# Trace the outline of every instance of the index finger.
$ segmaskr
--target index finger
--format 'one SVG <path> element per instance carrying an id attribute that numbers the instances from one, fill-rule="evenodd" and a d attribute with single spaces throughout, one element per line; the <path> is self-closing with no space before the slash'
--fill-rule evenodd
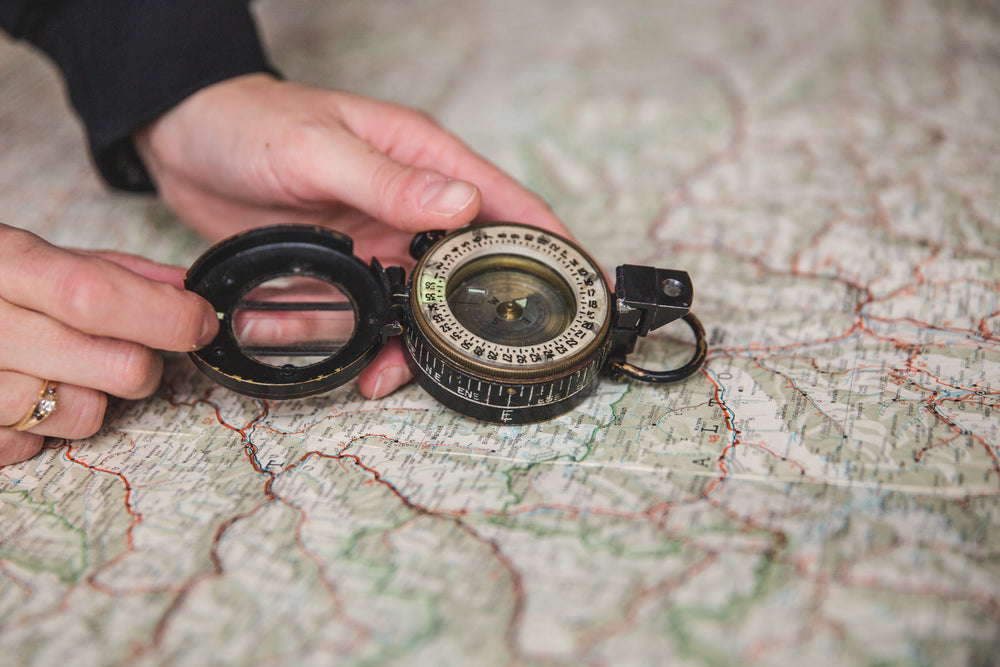
<path id="1" fill-rule="evenodd" d="M 0 298 L 12 304 L 44 314 L 81 332 L 135 342 L 151 348 L 186 352 L 207 344 L 215 335 L 218 325 L 216 313 L 210 304 L 198 295 L 143 276 L 99 256 L 73 252 L 54 246 L 27 231 L 0 225 Z"/>

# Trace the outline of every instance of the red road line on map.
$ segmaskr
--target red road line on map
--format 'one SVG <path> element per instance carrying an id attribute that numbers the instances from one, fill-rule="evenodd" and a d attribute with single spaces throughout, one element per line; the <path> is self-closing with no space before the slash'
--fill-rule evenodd
<path id="1" fill-rule="evenodd" d="M 1000 457 L 994 445 L 990 444 L 985 438 L 961 426 L 945 416 L 938 410 L 938 406 L 945 400 L 960 403 L 971 397 L 979 397 L 980 402 L 984 403 L 983 396 L 988 395 L 1000 394 L 1000 390 L 981 394 L 974 390 L 966 390 L 965 398 L 960 398 L 948 396 L 939 396 L 937 390 L 921 385 L 917 385 L 930 394 L 923 401 L 925 410 L 950 428 L 957 432 L 957 436 L 964 435 L 978 442 L 992 460 L 994 472 L 996 473 L 998 486 L 1000 483 Z M 918 363 L 919 349 L 915 349 L 906 362 L 906 366 L 909 372 L 923 374 L 941 386 L 957 390 L 962 389 L 936 375 L 922 365 Z"/>
<path id="2" fill-rule="evenodd" d="M 909 596 L 918 595 L 932 597 L 943 600 L 971 602 L 981 607 L 998 622 L 1000 622 L 1000 600 L 980 588 L 969 591 L 960 591 L 941 586 L 927 584 L 915 586 L 903 586 L 896 583 L 885 582 L 880 580 L 875 576 L 866 576 L 856 577 L 850 574 L 837 575 L 837 582 L 847 588 L 875 591 L 902 596 Z"/>
<path id="3" fill-rule="evenodd" d="M 516 637 L 523 613 L 525 594 L 523 581 L 520 573 L 495 540 L 484 537 L 463 521 L 461 516 L 451 513 L 435 511 L 413 501 L 404 494 L 393 484 L 384 478 L 378 470 L 362 462 L 359 456 L 352 454 L 330 454 L 318 451 L 311 451 L 300 457 L 300 464 L 313 457 L 323 458 L 340 462 L 349 461 L 372 476 L 372 481 L 384 487 L 406 507 L 418 515 L 452 522 L 476 541 L 488 547 L 497 561 L 510 577 L 514 604 L 505 634 L 505 640 L 514 655 L 519 653 Z"/>
<path id="4" fill-rule="evenodd" d="M 313 450 L 303 455 L 299 460 L 300 464 L 313 457 L 325 458 L 337 461 L 349 460 L 373 477 L 373 481 L 384 486 L 393 495 L 407 507 L 421 514 L 434 515 L 433 512 L 409 499 L 390 482 L 384 479 L 378 470 L 363 463 L 358 455 L 342 453 L 334 454 Z M 351 446 L 347 445 L 344 449 Z"/>
<path id="5" fill-rule="evenodd" d="M 984 607 L 988 613 L 1000 621 L 1000 599 L 978 588 L 967 592 L 959 591 L 933 584 L 926 584 L 918 586 L 902 586 L 895 582 L 884 582 L 874 575 L 855 576 L 852 570 L 864 563 L 889 558 L 903 546 L 899 542 L 893 541 L 870 548 L 862 555 L 853 559 L 846 559 L 839 563 L 832 573 L 833 580 L 838 584 L 847 588 L 879 591 L 907 597 L 917 595 L 961 601 L 972 602 Z M 918 538 L 907 546 L 919 548 L 930 548 L 936 551 L 951 551 L 951 545 L 945 545 L 926 543 Z"/>
<path id="6" fill-rule="evenodd" d="M 918 462 L 922 461 L 925 454 L 929 451 L 949 444 L 961 437 L 962 433 L 957 433 L 949 438 L 940 440 L 940 441 L 927 445 L 918 450 L 914 454 L 914 460 Z"/>
<path id="7" fill-rule="evenodd" d="M 142 514 L 133 508 L 132 502 L 133 486 L 124 474 L 99 465 L 87 463 L 77 458 L 73 454 L 74 447 L 66 440 L 60 445 L 65 447 L 64 457 L 74 464 L 89 470 L 93 474 L 102 473 L 116 477 L 121 481 L 125 489 L 124 504 L 126 513 L 133 517 L 126 531 L 126 547 L 112 558 L 90 573 L 86 578 L 87 584 L 107 595 L 114 596 L 120 592 L 112 586 L 99 581 L 98 577 L 104 572 L 113 567 L 131 554 L 136 552 L 134 538 L 134 531 L 143 521 Z M 140 592 L 146 594 L 164 593 L 175 589 L 171 586 L 151 586 L 147 587 L 132 588 L 132 592 Z M 131 441 L 127 436 L 120 436 Z M 132 442 L 133 450 L 136 445 Z"/>
<path id="8" fill-rule="evenodd" d="M 294 534 L 296 544 L 301 553 L 314 563 L 319 577 L 335 608 L 334 616 L 347 626 L 352 628 L 357 632 L 357 636 L 351 643 L 354 647 L 354 652 L 360 651 L 361 647 L 370 643 L 373 633 L 372 629 L 347 615 L 346 606 L 336 585 L 327 575 L 327 566 L 321 557 L 306 546 L 302 537 L 302 526 L 309 521 L 308 515 L 304 509 L 282 497 L 278 497 L 279 501 L 298 512 L 300 517 L 296 524 Z"/>
<path id="9" fill-rule="evenodd" d="M 232 525 L 255 514 L 262 508 L 274 502 L 277 497 L 269 490 L 274 476 L 260 468 L 255 461 L 254 450 L 246 432 L 269 413 L 267 401 L 260 401 L 261 411 L 242 428 L 229 423 L 223 418 L 220 406 L 210 401 L 207 397 L 196 400 L 192 406 L 202 402 L 214 409 L 219 424 L 235 432 L 240 434 L 248 460 L 255 471 L 269 477 L 262 488 L 265 498 L 249 510 L 229 517 L 218 526 L 210 543 L 209 557 L 212 567 L 211 571 L 197 573 L 176 587 L 176 594 L 170 604 L 160 616 L 153 631 L 151 641 L 144 645 L 135 646 L 129 658 L 133 660 L 161 645 L 171 620 L 195 587 L 204 581 L 222 576 L 225 571 L 218 551 L 223 536 Z M 171 403 L 178 406 L 183 403 Z"/>
<path id="10" fill-rule="evenodd" d="M 703 72 L 711 79 L 715 81 L 727 104 L 732 120 L 732 124 L 726 144 L 720 150 L 709 154 L 699 163 L 675 179 L 675 184 L 663 198 L 660 208 L 647 228 L 646 237 L 655 241 L 657 233 L 668 224 L 672 210 L 678 208 L 691 202 L 691 184 L 719 165 L 734 158 L 739 154 L 746 142 L 749 124 L 746 102 L 733 76 L 721 61 L 697 54 L 692 54 L 687 57 L 694 65 L 695 69 Z"/>
<path id="11" fill-rule="evenodd" d="M 799 387 L 797 382 L 788 374 L 768 367 L 764 365 L 757 358 L 753 358 L 754 364 L 763 371 L 774 374 L 785 379 L 787 386 L 794 390 L 807 401 L 812 407 L 813 411 L 833 425 L 840 433 L 842 437 L 847 437 L 843 425 L 838 422 L 831 416 L 825 413 L 808 393 Z M 796 461 L 783 457 L 772 452 L 772 454 L 797 465 L 805 475 L 805 467 Z M 813 366 L 819 373 L 826 373 L 817 367 L 813 359 Z M 852 369 L 844 372 L 856 372 L 858 369 Z"/>
<path id="12" fill-rule="evenodd" d="M 511 592 L 513 596 L 513 604 L 504 635 L 506 644 L 513 655 L 517 656 L 522 654 L 517 638 L 523 618 L 524 609 L 526 600 L 526 593 L 522 575 L 511 560 L 495 540 L 484 537 L 463 521 L 457 518 L 452 519 L 461 530 L 467 534 L 475 541 L 488 547 L 497 561 L 507 573 L 511 583 Z"/>
<path id="13" fill-rule="evenodd" d="M 0 572 L 18 588 L 27 595 L 32 595 L 35 591 L 24 581 L 19 577 L 14 575 L 10 570 L 7 559 L 0 559 Z"/>
<path id="14" fill-rule="evenodd" d="M 72 453 L 74 446 L 65 440 L 65 446 L 64 456 L 70 461 L 77 465 L 89 470 L 93 473 L 103 473 L 119 479 L 125 488 L 124 504 L 126 513 L 131 516 L 132 520 L 126 532 L 126 543 L 128 552 L 134 549 L 133 531 L 142 521 L 142 515 L 132 507 L 132 486 L 127 477 L 122 473 L 96 465 L 86 463 L 74 457 Z"/>
<path id="15" fill-rule="evenodd" d="M 238 521 L 253 515 L 261 509 L 274 501 L 272 497 L 259 503 L 248 511 L 232 516 L 221 524 L 216 530 L 211 541 L 212 546 L 209 553 L 212 570 L 207 572 L 199 572 L 182 583 L 176 590 L 176 594 L 168 606 L 160 616 L 153 630 L 151 641 L 144 645 L 138 645 L 134 647 L 128 660 L 136 660 L 146 653 L 161 646 L 170 622 L 174 615 L 181 607 L 194 588 L 202 582 L 222 576 L 225 571 L 218 553 L 218 549 L 223 536 L 228 529 Z"/>
<path id="16" fill-rule="evenodd" d="M 247 431 L 256 425 L 269 414 L 269 402 L 264 399 L 257 399 L 261 411 L 244 426 L 240 427 L 230 423 L 223 417 L 220 405 L 210 400 L 210 396 L 214 386 L 205 391 L 201 398 L 186 402 L 177 400 L 173 395 L 165 397 L 169 404 L 175 407 L 181 406 L 194 407 L 201 403 L 207 405 L 215 411 L 216 419 L 220 425 L 239 434 L 248 458 L 255 471 L 262 474 L 270 474 L 265 470 L 260 468 L 255 459 L 256 449 L 252 442 L 248 439 Z M 173 389 L 167 385 L 172 395 L 175 393 Z"/>
<path id="17" fill-rule="evenodd" d="M 940 413 L 936 408 L 936 404 L 931 403 L 926 406 L 926 410 L 942 422 L 958 432 L 958 435 L 964 435 L 976 441 L 981 445 L 993 462 L 993 469 L 996 474 L 998 485 L 1000 485 L 1000 457 L 994 447 L 983 437 L 960 426 Z"/>
<path id="18" fill-rule="evenodd" d="M 704 367 L 700 372 L 713 387 L 713 400 L 720 406 L 725 426 L 732 434 L 732 442 L 724 448 L 717 459 L 720 476 L 714 479 L 701 493 L 699 497 L 707 499 L 714 492 L 718 485 L 724 482 L 730 474 L 725 459 L 726 452 L 740 443 L 740 436 L 741 432 L 732 421 L 732 412 L 726 405 L 722 397 L 722 387 Z"/>
<path id="19" fill-rule="evenodd" d="M 916 327 L 928 330 L 959 334 L 965 336 L 981 336 L 988 341 L 1000 341 L 999 337 L 983 332 L 977 328 L 963 328 L 944 324 L 936 325 L 909 317 L 892 318 L 866 314 L 866 319 L 886 324 L 908 323 Z M 900 343 L 901 347 L 909 347 L 913 345 L 922 346 L 941 346 L 936 343 L 919 342 L 921 343 Z M 961 344 L 974 345 L 970 343 L 948 341 L 949 346 Z"/>
<path id="20" fill-rule="evenodd" d="M 208 404 L 211 395 L 217 386 L 209 385 L 204 391 L 201 397 L 188 401 L 181 401 L 176 398 L 177 392 L 169 381 L 163 380 L 163 386 L 167 393 L 164 399 L 168 404 L 175 408 L 182 407 L 195 407 L 200 404 Z"/>
<path id="21" fill-rule="evenodd" d="M 994 334 L 987 329 L 987 320 L 995 319 L 1000 317 L 1000 310 L 991 313 L 985 317 L 980 319 L 979 323 L 978 330 L 985 338 L 992 340 L 1000 340 L 1000 336 Z"/>
<path id="22" fill-rule="evenodd" d="M 814 591 L 810 598 L 809 612 L 810 620 L 802 631 L 791 636 L 786 633 L 774 632 L 758 639 L 747 646 L 744 652 L 746 658 L 756 661 L 779 648 L 787 648 L 804 644 L 820 633 L 817 625 L 828 627 L 833 634 L 843 643 L 847 638 L 847 631 L 843 624 L 823 615 L 823 605 L 827 598 L 830 581 L 830 577 L 824 573 L 815 576 L 806 578 L 814 584 Z"/>
<path id="23" fill-rule="evenodd" d="M 596 627 L 584 631 L 578 640 L 572 662 L 583 662 L 588 654 L 599 644 L 616 636 L 623 636 L 636 629 L 643 608 L 652 603 L 661 602 L 665 597 L 707 570 L 719 560 L 718 552 L 708 550 L 702 558 L 676 575 L 667 578 L 653 586 L 644 585 L 639 587 L 625 604 L 621 620 L 608 621 Z"/>

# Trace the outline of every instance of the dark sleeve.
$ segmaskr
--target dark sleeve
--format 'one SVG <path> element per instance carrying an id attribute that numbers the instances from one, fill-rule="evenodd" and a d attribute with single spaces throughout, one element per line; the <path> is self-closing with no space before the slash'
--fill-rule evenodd
<path id="1" fill-rule="evenodd" d="M 86 127 L 90 149 L 97 168 L 109 184 L 121 189 L 147 191 L 155 189 L 134 147 L 131 136 L 137 130 L 201 88 L 235 76 L 257 72 L 273 72 L 264 53 L 246 0 L 0 0 L 0 25 L 14 37 L 27 40 L 45 52 L 63 72 L 71 102 Z"/>

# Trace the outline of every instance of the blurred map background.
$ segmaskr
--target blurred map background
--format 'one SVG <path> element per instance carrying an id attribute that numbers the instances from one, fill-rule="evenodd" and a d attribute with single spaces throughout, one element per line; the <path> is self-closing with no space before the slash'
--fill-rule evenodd
<path id="1" fill-rule="evenodd" d="M 103 432 L 86 441 L 52 442 L 36 459 L 0 470 L 0 663 L 7 664 L 732 664 L 997 664 L 1000 646 L 1000 5 L 993 1 L 812 1 L 460 0 L 267 2 L 256 5 L 274 60 L 288 77 L 420 106 L 544 196 L 606 268 L 628 261 L 688 270 L 694 279 L 696 310 L 709 330 L 711 351 L 705 371 L 676 386 L 604 383 L 582 407 L 552 422 L 528 427 L 487 427 L 443 409 L 415 386 L 371 402 L 350 387 L 310 399 L 276 403 L 242 398 L 210 384 L 181 356 L 170 356 L 163 386 L 153 399 L 113 404 Z M 0 42 L 0 216 L 65 245 L 116 248 L 186 265 L 205 247 L 152 198 L 107 193 L 88 166 L 81 133 L 47 64 L 23 46 Z M 641 363 L 663 368 L 686 354 L 672 328 L 640 346 Z"/>

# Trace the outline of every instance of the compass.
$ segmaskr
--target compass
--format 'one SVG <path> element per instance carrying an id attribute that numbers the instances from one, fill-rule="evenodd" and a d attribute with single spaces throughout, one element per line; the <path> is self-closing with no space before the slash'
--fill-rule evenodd
<path id="1" fill-rule="evenodd" d="M 602 372 L 616 378 L 668 383 L 682 379 L 699 369 L 707 353 L 703 328 L 690 311 L 693 293 L 690 277 L 683 271 L 628 265 L 618 267 L 613 291 L 595 261 L 574 242 L 541 229 L 517 223 L 489 223 L 449 232 L 431 231 L 415 235 L 410 250 L 417 262 L 408 280 L 402 267 L 382 268 L 376 260 L 367 265 L 354 255 L 351 238 L 325 228 L 293 225 L 260 228 L 237 235 L 208 250 L 187 272 L 185 287 L 202 295 L 217 309 L 220 331 L 208 346 L 190 354 L 198 368 L 225 387 L 249 396 L 274 399 L 302 397 L 328 391 L 356 377 L 391 336 L 401 335 L 410 368 L 421 387 L 446 406 L 470 417 L 501 424 L 521 424 L 549 419 L 570 410 L 586 398 Z M 676 319 L 683 319 L 695 334 L 695 348 L 688 364 L 665 372 L 645 370 L 626 362 L 639 337 Z"/>

